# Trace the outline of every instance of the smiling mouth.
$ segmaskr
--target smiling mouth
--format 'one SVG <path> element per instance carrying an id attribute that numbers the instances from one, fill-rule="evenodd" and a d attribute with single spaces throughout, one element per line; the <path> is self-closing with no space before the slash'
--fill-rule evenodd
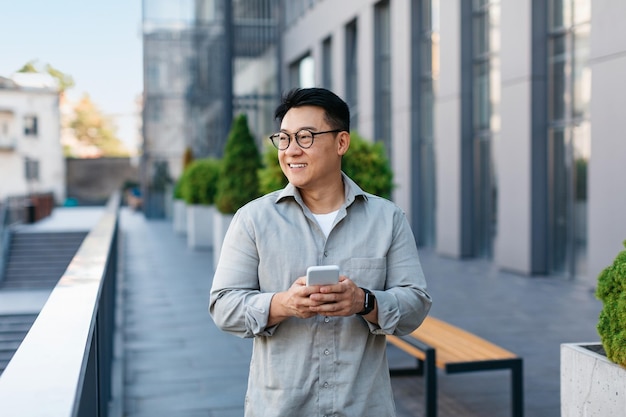
<path id="1" fill-rule="evenodd" d="M 301 163 L 299 164 L 288 164 L 290 168 L 303 168 L 307 166 L 307 164 Z"/>

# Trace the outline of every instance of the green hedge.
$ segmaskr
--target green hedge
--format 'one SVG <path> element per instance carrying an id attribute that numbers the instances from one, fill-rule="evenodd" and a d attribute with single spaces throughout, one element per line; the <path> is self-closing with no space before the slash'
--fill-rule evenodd
<path id="1" fill-rule="evenodd" d="M 181 176 L 175 188 L 175 196 L 178 194 L 187 204 L 194 205 L 214 205 L 221 164 L 220 160 L 213 158 L 197 159 L 190 163 Z"/>
<path id="2" fill-rule="evenodd" d="M 352 132 L 350 147 L 347 153 L 344 155 L 342 163 L 342 170 L 352 179 L 365 191 L 385 198 L 390 199 L 393 188 L 393 173 L 382 142 L 371 142 L 366 140 L 356 132 Z"/>
<path id="3" fill-rule="evenodd" d="M 599 334 L 608 359 L 626 368 L 626 250 L 622 250 L 615 258 L 613 264 L 605 268 L 598 277 L 598 285 L 596 291 L 597 298 L 601 300 L 603 304 L 603 308 L 600 313 L 597 328 Z M 626 241 L 623 243 L 626 248 Z"/>

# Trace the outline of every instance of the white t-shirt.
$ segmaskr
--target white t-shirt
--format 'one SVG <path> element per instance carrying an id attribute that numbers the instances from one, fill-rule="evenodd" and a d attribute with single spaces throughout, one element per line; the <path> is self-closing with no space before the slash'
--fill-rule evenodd
<path id="1" fill-rule="evenodd" d="M 328 238 L 330 232 L 334 221 L 337 215 L 339 210 L 338 210 L 325 214 L 313 214 L 318 223 L 326 237 Z"/>

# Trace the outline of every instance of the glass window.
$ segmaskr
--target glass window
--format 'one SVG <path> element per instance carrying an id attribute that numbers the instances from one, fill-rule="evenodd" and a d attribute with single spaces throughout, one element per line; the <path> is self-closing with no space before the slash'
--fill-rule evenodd
<path id="1" fill-rule="evenodd" d="M 333 89 L 332 76 L 332 39 L 330 36 L 324 40 L 322 46 L 322 84 L 324 88 L 331 90 Z"/>
<path id="2" fill-rule="evenodd" d="M 27 181 L 39 180 L 39 161 L 37 160 L 26 157 L 25 160 L 25 177 Z"/>
<path id="3" fill-rule="evenodd" d="M 289 66 L 289 78 L 291 87 L 296 87 L 307 88 L 315 86 L 314 65 L 314 60 L 310 55 L 306 55 Z"/>
<path id="4" fill-rule="evenodd" d="M 374 88 L 376 96 L 374 107 L 375 113 L 374 121 L 375 139 L 383 142 L 387 151 L 387 155 L 392 156 L 391 127 L 392 114 L 391 109 L 391 44 L 390 21 L 390 8 L 389 1 L 385 0 L 376 4 L 375 11 L 375 41 L 374 62 L 375 76 L 374 80 L 375 84 Z"/>
<path id="5" fill-rule="evenodd" d="M 590 159 L 591 139 L 589 129 L 589 110 L 591 87 L 591 80 L 589 64 L 590 0 L 549 0 L 548 43 L 548 152 L 549 234 L 549 271 L 572 277 L 584 277 L 586 273 L 587 218 L 586 213 L 587 191 L 587 167 Z"/>
<path id="6" fill-rule="evenodd" d="M 436 55 L 438 34 L 436 30 L 438 26 L 438 0 L 421 0 L 412 3 L 411 15 L 412 19 L 411 37 L 420 41 L 412 43 L 411 60 L 413 64 L 412 84 L 415 85 L 411 89 L 413 111 L 411 141 L 413 163 L 411 167 L 412 180 L 415 184 L 412 188 L 412 219 L 417 245 L 431 247 L 435 245 L 436 237 L 436 195 L 435 155 L 433 131 L 434 115 L 434 99 L 435 83 L 438 71 L 438 60 Z"/>
<path id="7" fill-rule="evenodd" d="M 32 115 L 28 115 L 24 117 L 24 135 L 29 136 L 37 136 L 38 134 L 38 121 L 37 116 Z"/>
<path id="8" fill-rule="evenodd" d="M 351 111 L 351 125 L 354 129 L 358 129 L 358 116 L 359 112 L 358 105 L 358 49 L 357 38 L 358 36 L 357 21 L 356 19 L 346 25 L 345 30 L 345 75 L 346 99 Z"/>
<path id="9" fill-rule="evenodd" d="M 466 140 L 472 140 L 471 155 L 466 155 L 465 158 L 472 158 L 473 166 L 473 184 L 472 201 L 466 204 L 473 206 L 472 251 L 475 256 L 491 257 L 494 237 L 497 230 L 497 180 L 493 162 L 493 150 L 499 130 L 499 117 L 498 113 L 500 96 L 499 92 L 500 78 L 499 58 L 500 36 L 500 6 L 498 1 L 474 0 L 472 12 L 472 89 L 473 105 L 471 110 L 473 114 L 472 133 Z"/>

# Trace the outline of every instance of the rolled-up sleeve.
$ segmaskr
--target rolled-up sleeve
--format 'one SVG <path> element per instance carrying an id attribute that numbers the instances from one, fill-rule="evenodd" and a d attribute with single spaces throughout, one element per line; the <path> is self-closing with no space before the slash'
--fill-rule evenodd
<path id="1" fill-rule="evenodd" d="M 233 218 L 225 237 L 221 251 L 218 266 L 214 275 L 210 296 L 209 310 L 212 318 L 216 325 L 222 330 L 240 337 L 253 337 L 263 335 L 271 335 L 275 327 L 266 329 L 271 301 L 274 293 L 262 293 L 259 288 L 258 275 L 258 254 L 252 233 L 246 226 L 243 215 L 239 211 Z"/>

